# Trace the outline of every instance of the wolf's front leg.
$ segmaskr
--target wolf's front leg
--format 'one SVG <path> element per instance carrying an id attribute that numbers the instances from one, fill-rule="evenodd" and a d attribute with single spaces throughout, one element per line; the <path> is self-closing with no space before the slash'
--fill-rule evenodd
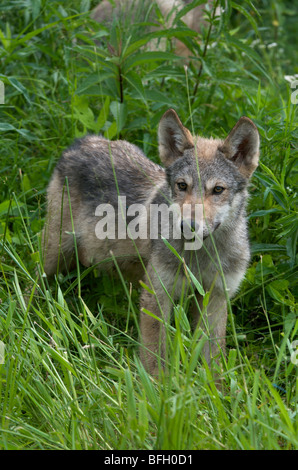
<path id="1" fill-rule="evenodd" d="M 225 293 L 216 289 L 211 293 L 207 307 L 203 307 L 203 299 L 201 295 L 197 294 L 197 304 L 194 305 L 194 315 L 195 325 L 199 325 L 205 333 L 207 337 L 207 339 L 203 349 L 203 353 L 208 365 L 211 365 L 212 359 L 218 360 L 221 353 L 225 354 L 226 334 L 227 312 L 227 303 Z"/>
<path id="2" fill-rule="evenodd" d="M 140 354 L 143 365 L 150 374 L 154 376 L 158 376 L 160 366 L 164 368 L 166 355 L 166 337 L 165 322 L 169 319 L 170 306 L 170 302 L 166 293 L 160 291 L 158 296 L 150 293 L 144 289 L 141 296 L 141 312 L 140 321 L 141 345 Z M 151 312 L 158 319 L 150 315 Z"/>

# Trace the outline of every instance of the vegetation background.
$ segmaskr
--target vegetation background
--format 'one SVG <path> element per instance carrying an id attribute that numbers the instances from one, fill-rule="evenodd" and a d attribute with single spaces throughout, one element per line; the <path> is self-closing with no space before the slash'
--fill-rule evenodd
<path id="1" fill-rule="evenodd" d="M 215 2 L 223 8 L 218 17 L 212 7 L 206 9 L 207 24 L 199 35 L 188 29 L 176 13 L 172 28 L 164 30 L 164 19 L 152 2 L 140 6 L 149 15 L 139 21 L 136 12 L 133 22 L 129 16 L 108 26 L 91 21 L 90 12 L 97 2 L 86 0 L 2 0 L 0 15 L 0 79 L 5 88 L 5 101 L 0 106 L 0 338 L 6 348 L 0 366 L 0 449 L 298 449 L 298 356 L 296 345 L 298 326 L 296 297 L 297 281 L 297 82 L 292 89 L 290 76 L 297 74 L 297 12 L 292 1 L 272 0 Z M 152 160 L 158 161 L 156 132 L 160 116 L 170 107 L 176 109 L 185 125 L 201 135 L 223 137 L 243 114 L 249 117 L 257 124 L 261 137 L 261 163 L 252 180 L 249 214 L 252 261 L 240 291 L 232 303 L 229 316 L 228 351 L 222 374 L 226 393 L 216 390 L 207 365 L 198 360 L 201 343 L 192 336 L 183 304 L 175 309 L 173 325 L 167 327 L 173 360 L 169 376 L 156 383 L 143 369 L 137 358 L 138 288 L 82 268 L 49 282 L 44 276 L 38 281 L 35 268 L 42 274 L 38 235 L 44 223 L 46 186 L 61 152 L 77 137 L 87 133 L 100 133 L 112 139 L 121 137 L 139 145 Z M 172 44 L 172 37 L 177 37 L 190 48 L 191 60 L 187 63 L 176 56 Z M 154 33 L 150 32 L 149 10 L 153 10 L 160 29 Z M 153 36 L 160 42 L 155 51 L 145 47 Z M 185 7 L 189 10 L 204 2 L 193 1 Z"/>

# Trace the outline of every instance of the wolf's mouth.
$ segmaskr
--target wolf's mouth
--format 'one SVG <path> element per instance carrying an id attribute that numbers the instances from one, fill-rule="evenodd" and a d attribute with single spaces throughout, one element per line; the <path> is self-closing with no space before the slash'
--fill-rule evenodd
<path id="1" fill-rule="evenodd" d="M 213 233 L 218 229 L 221 224 L 221 222 L 217 222 L 214 227 L 212 231 L 209 231 L 206 233 L 201 234 L 204 236 L 201 236 L 195 231 L 194 227 L 191 227 L 190 230 L 195 235 L 191 238 L 186 238 L 188 237 L 184 236 L 183 229 L 183 225 L 181 225 L 182 230 L 181 231 L 183 238 L 189 242 L 190 243 L 195 242 L 196 239 L 198 239 L 198 237 L 204 240 L 209 237 L 211 233 Z"/>
<path id="2" fill-rule="evenodd" d="M 207 234 L 204 234 L 203 239 L 204 240 L 210 236 L 210 234 L 214 232 L 218 229 L 221 224 L 221 222 L 217 222 L 214 227 L 213 231 L 211 232 L 209 230 Z"/>

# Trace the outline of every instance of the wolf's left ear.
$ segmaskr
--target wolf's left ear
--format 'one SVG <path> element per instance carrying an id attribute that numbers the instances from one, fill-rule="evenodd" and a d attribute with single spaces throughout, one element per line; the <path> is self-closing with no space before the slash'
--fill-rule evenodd
<path id="1" fill-rule="evenodd" d="M 189 130 L 183 126 L 177 114 L 173 109 L 169 109 L 162 117 L 160 122 L 158 131 L 159 147 L 159 152 L 161 160 L 166 167 L 170 166 L 177 158 L 181 157 L 186 149 L 193 148 L 194 144 L 192 136 Z"/>
<path id="2" fill-rule="evenodd" d="M 247 178 L 251 176 L 257 167 L 259 159 L 259 143 L 260 145 L 259 133 L 254 123 L 248 117 L 241 117 L 228 136 L 220 148 L 227 158 L 234 162 L 241 174 Z"/>

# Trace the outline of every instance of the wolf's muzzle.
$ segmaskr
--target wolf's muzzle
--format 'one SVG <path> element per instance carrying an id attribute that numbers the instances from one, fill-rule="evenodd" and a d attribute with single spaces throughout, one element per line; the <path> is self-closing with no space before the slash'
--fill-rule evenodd
<path id="1" fill-rule="evenodd" d="M 184 238 L 188 240 L 195 239 L 195 233 L 198 233 L 200 228 L 199 224 L 196 223 L 194 219 L 184 219 L 182 220 L 181 221 L 181 231 L 183 235 Z"/>

